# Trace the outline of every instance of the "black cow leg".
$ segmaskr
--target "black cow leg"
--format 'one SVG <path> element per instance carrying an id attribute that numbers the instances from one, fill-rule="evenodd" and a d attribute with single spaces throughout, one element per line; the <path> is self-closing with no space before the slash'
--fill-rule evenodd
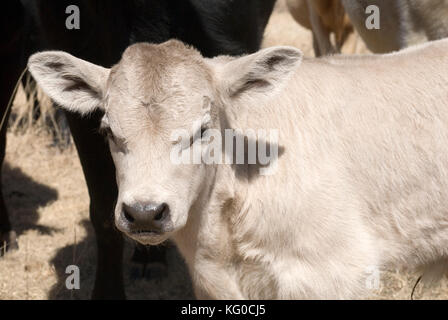
<path id="1" fill-rule="evenodd" d="M 67 112 L 66 116 L 76 145 L 86 180 L 90 197 L 90 217 L 95 231 L 97 246 L 97 264 L 95 284 L 92 299 L 125 299 L 122 268 L 123 248 L 123 240 L 121 235 L 114 227 L 113 211 L 117 195 L 117 189 L 115 179 L 115 171 L 110 153 L 103 137 L 97 133 L 101 114 L 95 114 L 82 119 L 77 115 Z"/>
<path id="2" fill-rule="evenodd" d="M 4 256 L 4 253 L 10 250 L 18 249 L 18 246 L 16 237 L 16 233 L 12 230 L 11 225 L 6 207 L 2 190 L 2 174 L 0 169 L 0 256 Z M 6 131 L 7 126 L 5 124 L 0 133 L 0 167 L 1 169 L 4 159 L 5 155 L 6 141 Z M 0 122 L 5 112 L 7 102 L 4 104 L 4 99 L 7 94 L 5 92 L 1 92 L 0 102 L 2 107 L 0 113 Z M 6 124 L 9 115 L 9 111 L 5 119 Z"/>
<path id="3" fill-rule="evenodd" d="M 9 101 L 22 70 L 19 58 L 20 56 L 20 47 L 14 42 L 8 47 L 11 51 L 4 55 L 0 56 L 2 63 L 0 70 L 0 124 L 5 115 L 4 124 L 0 131 L 0 256 L 2 256 L 6 251 L 16 249 L 18 248 L 16 234 L 12 229 L 9 217 L 4 200 L 2 185 L 2 178 L 1 171 L 5 155 L 7 126 L 10 110 L 6 110 Z"/>

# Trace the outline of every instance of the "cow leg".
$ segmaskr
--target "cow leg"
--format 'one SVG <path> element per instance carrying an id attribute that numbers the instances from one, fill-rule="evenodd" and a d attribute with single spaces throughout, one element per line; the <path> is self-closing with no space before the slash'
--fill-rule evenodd
<path id="1" fill-rule="evenodd" d="M 313 47 L 315 55 L 315 57 L 321 57 L 322 55 L 322 53 L 321 53 L 317 38 L 316 39 L 316 35 L 313 31 L 312 33 Z"/>
<path id="2" fill-rule="evenodd" d="M 18 249 L 16 234 L 12 229 L 5 203 L 2 190 L 2 170 L 0 170 L 0 256 L 3 256 L 4 253 L 9 250 Z M 1 168 L 5 157 L 7 120 L 8 121 L 9 111 L 5 118 L 5 124 L 0 132 L 0 168 Z M 5 113 L 6 105 L 5 100 L 9 100 L 8 93 L 12 93 L 12 91 L 3 90 L 0 94 L 0 104 L 2 107 L 0 113 L 0 122 Z"/>
<path id="3" fill-rule="evenodd" d="M 23 64 L 21 62 L 22 39 L 23 35 L 22 31 L 24 14 L 20 1 L 16 0 L 14 1 L 8 1 L 0 14 L 0 34 L 2 37 L 2 41 L 0 45 L 0 59 L 1 63 L 0 70 L 0 124 L 4 117 L 4 122 L 0 132 L 0 256 L 9 250 L 18 248 L 15 232 L 12 229 L 5 203 L 2 190 L 1 170 L 5 155 L 7 126 L 10 110 L 6 110 L 11 96 L 22 71 Z"/>
<path id="4" fill-rule="evenodd" d="M 115 178 L 115 171 L 109 150 L 103 137 L 98 134 L 99 123 L 101 115 L 96 113 L 82 120 L 78 115 L 67 112 L 66 115 L 75 144 L 80 158 L 90 197 L 90 217 L 95 231 L 97 247 L 97 264 L 95 284 L 92 299 L 125 299 L 122 268 L 123 246 L 123 240 L 121 235 L 114 227 L 113 211 L 117 196 L 117 188 Z"/>
<path id="5" fill-rule="evenodd" d="M 327 55 L 332 54 L 337 52 L 330 40 L 330 33 L 328 29 L 324 25 L 322 21 L 315 8 L 313 3 L 308 2 L 308 5 L 310 20 L 312 26 L 313 38 L 313 43 L 315 51 L 316 49 L 316 43 L 319 49 L 319 52 L 315 52 L 317 56 Z"/>

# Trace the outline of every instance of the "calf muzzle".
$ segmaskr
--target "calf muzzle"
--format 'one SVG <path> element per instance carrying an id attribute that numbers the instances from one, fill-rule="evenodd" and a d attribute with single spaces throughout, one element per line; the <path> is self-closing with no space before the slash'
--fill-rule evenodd
<path id="1" fill-rule="evenodd" d="M 149 202 L 147 203 L 143 203 L 123 204 L 121 214 L 123 215 L 121 220 L 125 222 L 130 233 L 164 233 L 171 222 L 169 206 L 165 203 L 160 203 L 158 204 Z"/>

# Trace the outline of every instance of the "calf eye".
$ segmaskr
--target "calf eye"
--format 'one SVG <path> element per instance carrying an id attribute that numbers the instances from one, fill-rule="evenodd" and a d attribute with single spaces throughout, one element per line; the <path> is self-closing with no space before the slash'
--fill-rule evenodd
<path id="1" fill-rule="evenodd" d="M 205 134 L 205 133 L 207 129 L 208 128 L 202 127 L 201 128 L 201 133 L 200 131 L 201 140 Z"/>
<path id="2" fill-rule="evenodd" d="M 201 127 L 200 130 L 200 134 L 196 133 L 190 138 L 190 148 L 198 139 L 202 139 L 204 136 L 206 132 L 207 128 L 203 127 Z"/>

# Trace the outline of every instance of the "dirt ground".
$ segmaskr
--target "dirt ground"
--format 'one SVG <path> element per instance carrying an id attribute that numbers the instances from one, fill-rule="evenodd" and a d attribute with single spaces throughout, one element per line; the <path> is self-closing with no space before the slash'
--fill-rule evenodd
<path id="1" fill-rule="evenodd" d="M 88 212 L 89 200 L 76 150 L 72 146 L 62 151 L 54 146 L 53 138 L 43 130 L 36 128 L 29 128 L 25 133 L 9 132 L 6 159 L 3 169 L 3 178 L 4 194 L 14 227 L 18 234 L 19 250 L 9 253 L 0 259 L 0 299 L 89 299 L 93 286 L 96 256 L 93 230 L 89 221 Z M 157 270 L 150 270 L 145 277 L 138 276 L 141 272 L 141 266 L 130 262 L 133 251 L 133 245 L 129 240 L 126 245 L 124 261 L 126 292 L 129 299 L 194 299 L 187 270 L 184 263 L 174 247 L 169 248 L 168 269 L 166 276 L 158 276 Z M 312 56 L 311 34 L 293 21 L 281 1 L 270 21 L 265 37 L 264 46 L 281 45 L 292 45 L 298 47 L 308 56 Z M 380 272 L 381 279 L 380 288 L 372 293 L 371 299 L 409 299 L 414 284 L 418 277 L 417 273 L 402 272 L 389 270 Z M 448 279 L 444 278 L 441 282 L 432 287 L 417 286 L 414 299 L 448 299 Z M 80 266 L 81 284 L 80 290 L 70 291 L 65 288 L 65 268 L 72 264 Z M 353 36 L 344 48 L 345 53 L 366 52 L 360 40 Z M 15 101 L 14 110 L 19 110 L 25 102 L 22 92 Z"/>

